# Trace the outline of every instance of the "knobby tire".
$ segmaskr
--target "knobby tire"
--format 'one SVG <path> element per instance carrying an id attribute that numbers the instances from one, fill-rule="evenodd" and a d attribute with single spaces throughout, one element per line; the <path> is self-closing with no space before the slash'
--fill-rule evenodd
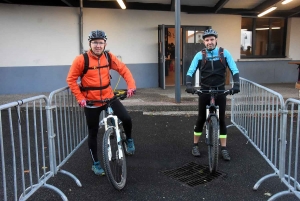
<path id="1" fill-rule="evenodd" d="M 209 121 L 208 124 L 208 133 L 209 131 L 208 138 L 209 138 L 208 141 L 209 142 L 208 146 L 208 150 L 209 166 L 210 173 L 214 174 L 217 170 L 218 165 L 219 147 L 219 137 L 218 130 L 219 126 L 218 121 L 216 116 L 211 116 Z"/>
<path id="2" fill-rule="evenodd" d="M 107 176 L 108 180 L 115 189 L 120 190 L 124 188 L 126 183 L 127 175 L 127 171 L 126 160 L 123 145 L 121 150 L 124 158 L 120 159 L 118 157 L 118 151 L 117 138 L 116 133 L 114 128 L 110 128 L 104 133 L 103 140 L 103 147 L 102 145 L 103 151 L 103 157 L 104 169 Z M 111 149 L 111 162 L 109 159 L 109 149 Z M 122 143 L 122 139 L 121 141 L 118 143 Z M 109 145 L 109 141 L 110 143 L 110 148 Z"/>

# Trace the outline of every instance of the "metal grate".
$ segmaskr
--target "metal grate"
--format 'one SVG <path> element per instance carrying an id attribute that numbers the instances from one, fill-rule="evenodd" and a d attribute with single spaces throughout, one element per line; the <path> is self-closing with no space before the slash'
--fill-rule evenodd
<path id="1" fill-rule="evenodd" d="M 223 177 L 223 179 L 226 175 L 226 174 L 219 171 L 213 174 L 210 173 L 208 166 L 205 166 L 197 164 L 193 162 L 189 162 L 191 163 L 186 164 L 179 168 L 168 170 L 162 171 L 164 174 L 170 177 L 186 184 L 192 187 L 194 187 L 201 184 L 205 184 L 209 182 L 218 178 Z"/>

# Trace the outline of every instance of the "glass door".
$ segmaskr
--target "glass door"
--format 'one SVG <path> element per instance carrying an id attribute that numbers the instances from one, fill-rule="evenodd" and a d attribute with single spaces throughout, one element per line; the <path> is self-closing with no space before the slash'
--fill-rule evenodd
<path id="1" fill-rule="evenodd" d="M 182 27 L 182 31 L 183 37 L 182 41 L 183 45 L 183 83 L 185 83 L 185 80 L 187 72 L 194 57 L 196 53 L 202 50 L 205 46 L 202 39 L 202 36 L 205 30 L 209 28 L 209 27 L 204 26 L 196 27 L 192 26 L 194 27 L 185 26 L 187 27 Z M 197 71 L 194 75 L 195 79 L 193 85 L 198 86 L 199 86 L 199 74 L 198 69 Z"/>

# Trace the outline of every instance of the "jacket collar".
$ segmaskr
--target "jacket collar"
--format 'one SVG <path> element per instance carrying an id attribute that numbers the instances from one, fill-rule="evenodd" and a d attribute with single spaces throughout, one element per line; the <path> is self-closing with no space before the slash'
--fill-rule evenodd
<path id="1" fill-rule="evenodd" d="M 103 54 L 102 52 L 100 55 L 98 55 L 94 54 L 91 49 L 90 51 L 89 49 L 88 54 L 88 55 L 96 59 L 100 58 Z"/>
<path id="2" fill-rule="evenodd" d="M 212 55 L 218 54 L 219 49 L 217 45 L 213 50 L 207 50 L 206 48 L 206 52 L 210 54 L 214 54 Z"/>

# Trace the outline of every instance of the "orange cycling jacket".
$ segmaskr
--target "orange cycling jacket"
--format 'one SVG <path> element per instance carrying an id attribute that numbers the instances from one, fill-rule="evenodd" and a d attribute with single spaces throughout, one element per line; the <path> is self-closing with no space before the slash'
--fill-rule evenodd
<path id="1" fill-rule="evenodd" d="M 92 51 L 88 51 L 89 67 L 94 67 L 93 69 L 89 69 L 86 73 L 82 78 L 81 82 L 82 86 L 87 87 L 104 87 L 108 85 L 108 87 L 100 90 L 93 90 L 81 91 L 79 86 L 77 82 L 78 77 L 82 76 L 84 69 L 84 58 L 82 54 L 77 56 L 74 60 L 70 68 L 67 78 L 67 82 L 72 92 L 75 96 L 78 102 L 82 100 L 102 100 L 108 98 L 112 98 L 114 95 L 112 87 L 110 85 L 110 77 L 109 70 L 112 69 L 116 71 L 123 77 L 127 84 L 127 89 L 136 89 L 135 82 L 131 73 L 124 63 L 119 60 L 116 56 L 109 52 L 106 54 L 110 54 L 110 66 L 104 53 L 99 56 L 95 55 Z M 104 105 L 101 103 L 95 103 L 94 106 L 99 106 Z"/>

